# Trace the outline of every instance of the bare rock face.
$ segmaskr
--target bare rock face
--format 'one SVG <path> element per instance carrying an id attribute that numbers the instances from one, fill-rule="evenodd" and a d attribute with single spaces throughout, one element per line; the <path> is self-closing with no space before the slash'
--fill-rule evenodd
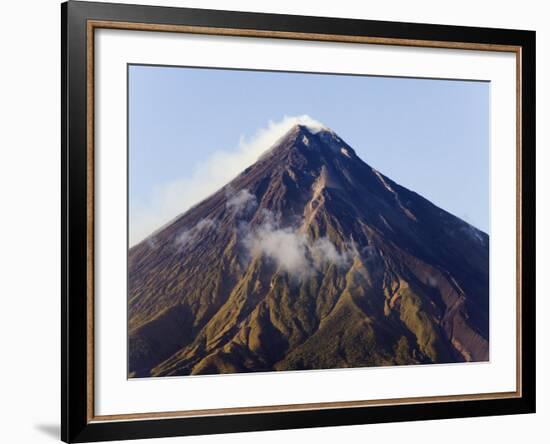
<path id="1" fill-rule="evenodd" d="M 489 236 L 401 186 L 364 163 L 344 141 L 328 129 L 319 130 L 297 124 L 252 166 L 223 188 L 129 250 L 129 377 L 135 377 L 439 363 L 489 360 Z"/>

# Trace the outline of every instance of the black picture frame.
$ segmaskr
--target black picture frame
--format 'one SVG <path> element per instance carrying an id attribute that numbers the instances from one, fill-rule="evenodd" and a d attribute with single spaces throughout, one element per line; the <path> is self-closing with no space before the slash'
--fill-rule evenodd
<path id="1" fill-rule="evenodd" d="M 535 102 L 535 31 L 529 31 L 313 17 L 85 2 L 69 1 L 61 5 L 62 158 L 61 162 L 62 218 L 62 312 L 61 439 L 66 442 L 82 442 L 300 428 L 529 413 L 535 412 Z M 91 136 L 88 130 L 87 79 L 90 74 L 87 63 L 87 25 L 90 20 L 239 29 L 340 36 L 367 36 L 373 38 L 472 43 L 490 45 L 512 45 L 520 48 L 521 66 L 519 73 L 521 77 L 521 176 L 520 198 L 521 226 L 521 283 L 521 328 L 519 332 L 521 352 L 521 395 L 511 398 L 397 404 L 308 410 L 240 413 L 224 415 L 97 421 L 90 417 L 89 376 L 92 371 L 88 358 L 90 336 L 94 331 L 87 298 L 89 287 L 89 194 L 87 145 Z"/>

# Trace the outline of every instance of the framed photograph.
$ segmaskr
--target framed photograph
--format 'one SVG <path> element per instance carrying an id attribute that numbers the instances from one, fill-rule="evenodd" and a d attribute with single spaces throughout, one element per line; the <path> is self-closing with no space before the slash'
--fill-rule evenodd
<path id="1" fill-rule="evenodd" d="M 68 1 L 62 5 L 62 440 L 81 442 L 535 412 L 535 32 L 527 31 Z"/>

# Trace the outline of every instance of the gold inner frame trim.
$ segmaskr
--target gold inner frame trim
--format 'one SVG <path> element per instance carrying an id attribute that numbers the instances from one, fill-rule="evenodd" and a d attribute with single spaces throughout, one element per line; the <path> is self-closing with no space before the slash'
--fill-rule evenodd
<path id="1" fill-rule="evenodd" d="M 87 179 L 87 372 L 87 423 L 135 420 L 213 416 L 318 410 L 396 405 L 502 399 L 518 398 L 522 396 L 522 363 L 521 310 L 522 303 L 521 280 L 521 232 L 522 170 L 521 166 L 522 152 L 522 110 L 521 106 L 522 90 L 521 70 L 522 66 L 522 46 L 463 42 L 439 41 L 307 33 L 193 26 L 139 23 L 116 21 L 87 20 Z M 412 397 L 375 400 L 347 401 L 210 409 L 106 415 L 96 416 L 94 412 L 94 278 L 94 43 L 95 29 L 101 28 L 137 31 L 170 32 L 209 35 L 333 42 L 467 50 L 514 53 L 516 57 L 516 312 L 516 391 L 457 395 Z"/>

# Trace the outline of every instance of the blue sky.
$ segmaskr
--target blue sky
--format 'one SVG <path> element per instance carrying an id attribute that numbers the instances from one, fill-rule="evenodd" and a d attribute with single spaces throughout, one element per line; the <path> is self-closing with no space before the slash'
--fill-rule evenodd
<path id="1" fill-rule="evenodd" d="M 422 195 L 434 203 L 489 233 L 489 105 L 490 83 L 483 82 L 249 71 L 130 65 L 129 70 L 129 186 L 130 244 L 134 243 L 212 192 L 251 163 L 281 127 L 276 124 L 288 116 L 309 115 L 333 130 L 350 145 L 363 160 L 398 183 Z"/>

